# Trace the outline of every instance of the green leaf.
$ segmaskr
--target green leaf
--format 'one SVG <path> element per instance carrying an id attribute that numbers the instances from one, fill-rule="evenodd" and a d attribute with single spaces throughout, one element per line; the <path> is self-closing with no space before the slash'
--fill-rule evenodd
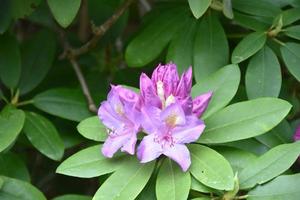
<path id="1" fill-rule="evenodd" d="M 3 34 L 8 28 L 10 24 L 12 17 L 12 11 L 11 0 L 1 0 L 0 15 L 0 34 Z"/>
<path id="2" fill-rule="evenodd" d="M 81 195 L 71 194 L 66 194 L 68 195 L 64 195 L 56 197 L 53 199 L 51 200 L 92 200 L 92 197 L 88 196 Z"/>
<path id="3" fill-rule="evenodd" d="M 0 192 L 2 187 L 4 183 L 4 182 L 3 178 L 0 177 Z"/>
<path id="4" fill-rule="evenodd" d="M 129 200 L 134 200 L 146 185 L 153 171 L 156 162 L 152 162 L 144 164 L 139 163 L 138 160 L 133 157 L 122 164 L 122 166 L 105 181 L 100 187 L 97 191 L 92 200 L 103 200 L 101 199 L 110 200 L 114 200 L 118 199 L 120 200 L 124 199 Z"/>
<path id="5" fill-rule="evenodd" d="M 120 167 L 123 160 L 123 156 L 116 156 L 111 159 L 107 158 L 102 155 L 101 151 L 102 145 L 97 145 L 85 149 L 80 151 L 68 158 L 62 163 L 59 166 L 56 171 L 57 173 L 75 177 L 88 178 L 95 177 L 113 172 Z"/>
<path id="6" fill-rule="evenodd" d="M 284 34 L 290 37 L 295 39 L 300 40 L 300 25 L 295 25 L 297 26 L 293 26 L 286 28 Z"/>
<path id="7" fill-rule="evenodd" d="M 234 18 L 234 16 L 232 8 L 232 0 L 224 0 L 222 1 L 223 5 L 222 3 L 223 7 L 223 13 L 227 18 L 232 19 Z"/>
<path id="8" fill-rule="evenodd" d="M 300 141 L 295 143 L 287 144 L 283 144 L 273 148 L 248 165 L 247 167 L 243 169 L 239 175 L 240 184 L 240 188 L 244 189 L 253 187 L 257 184 L 262 184 L 266 182 L 279 175 L 288 169 L 295 161 L 298 157 L 300 153 Z"/>
<path id="9" fill-rule="evenodd" d="M 25 45 L 22 51 L 22 67 L 20 80 L 19 85 L 20 90 L 21 94 L 25 94 L 33 89 L 44 79 L 52 65 L 54 59 L 56 47 L 55 36 L 51 33 L 45 30 L 39 32 L 29 41 Z"/>
<path id="10" fill-rule="evenodd" d="M 227 65 L 216 72 L 212 74 L 205 79 L 201 80 L 194 85 L 192 89 L 192 97 L 194 98 L 199 95 L 206 92 L 212 91 L 213 95 L 207 109 L 201 118 L 204 119 L 227 105 L 231 100 L 237 92 L 240 80 L 240 71 L 238 66 L 234 64 L 230 65 Z"/>
<path id="11" fill-rule="evenodd" d="M 158 15 L 130 42 L 126 49 L 125 56 L 126 61 L 130 67 L 139 67 L 143 66 L 147 64 L 156 58 L 160 54 L 170 41 L 177 30 L 181 27 L 187 16 L 183 9 L 180 7 L 175 8 L 171 8 Z"/>
<path id="12" fill-rule="evenodd" d="M 0 77 L 3 83 L 9 88 L 15 88 L 17 85 L 20 77 L 21 69 L 21 59 L 20 52 L 18 44 L 16 40 L 13 36 L 6 35 L 0 36 Z"/>
<path id="13" fill-rule="evenodd" d="M 249 200 L 275 200 L 273 199 L 282 200 L 298 200 L 299 198 L 300 192 L 299 188 L 300 182 L 300 173 L 297 174 L 281 176 L 280 176 L 266 184 L 257 187 L 250 191 L 247 198 Z"/>
<path id="14" fill-rule="evenodd" d="M 266 41 L 267 36 L 266 36 L 265 32 L 256 32 L 252 33 L 243 38 L 234 49 L 232 55 L 231 59 L 232 63 L 239 63 L 245 60 L 254 54 L 261 49 L 264 45 Z"/>
<path id="15" fill-rule="evenodd" d="M 300 49 L 300 44 L 296 43 L 290 43 L 286 43 L 286 44 L 280 48 L 283 60 L 290 73 L 299 81 L 300 81 L 300 67 L 299 69 L 300 61 L 300 57 L 299 53 Z"/>
<path id="16" fill-rule="evenodd" d="M 58 0 L 47 0 L 48 4 L 53 15 L 56 20 L 61 26 L 65 28 L 69 26 L 72 22 L 76 16 L 78 11 L 79 11 L 81 0 L 62 0 L 64 1 Z"/>
<path id="17" fill-rule="evenodd" d="M 88 109 L 88 106 L 83 95 L 79 90 L 63 88 L 57 88 L 55 89 L 51 89 L 46 91 L 39 94 L 34 97 L 34 106 L 48 113 L 62 118 L 71 120 L 76 121 L 80 121 L 86 118 L 92 116 Z"/>
<path id="18" fill-rule="evenodd" d="M 49 158 L 55 160 L 59 161 L 62 157 L 64 153 L 64 144 L 54 125 L 46 118 L 36 113 L 32 112 L 26 112 L 26 118 L 24 126 L 24 131 L 27 137 L 34 147 L 43 154 Z"/>
<path id="19" fill-rule="evenodd" d="M 84 137 L 91 140 L 98 141 L 105 141 L 107 137 L 107 132 L 106 128 L 101 122 L 98 116 L 95 116 L 82 120 L 77 127 L 78 132 Z"/>
<path id="20" fill-rule="evenodd" d="M 156 185 L 156 195 L 158 200 L 164 200 L 168 199 L 177 200 L 186 200 L 188 196 L 191 184 L 191 177 L 189 172 L 183 172 L 178 165 L 172 161 L 168 158 L 166 158 L 163 162 L 162 166 L 161 166 L 157 176 Z"/>
<path id="21" fill-rule="evenodd" d="M 195 178 L 192 175 L 191 178 L 191 190 L 197 191 L 203 193 L 214 193 L 215 191 L 215 190 L 205 185 L 200 182 Z"/>
<path id="22" fill-rule="evenodd" d="M 212 1 L 213 0 L 188 0 L 189 6 L 195 18 L 199 19 L 206 11 L 209 7 Z"/>
<path id="23" fill-rule="evenodd" d="M 300 8 L 293 8 L 286 10 L 281 13 L 282 17 L 283 26 L 285 26 L 293 23 L 299 20 L 300 18 Z"/>
<path id="24" fill-rule="evenodd" d="M 270 130 L 282 121 L 283 118 L 287 115 L 291 108 L 291 105 L 286 101 L 280 99 L 272 98 L 261 98 L 257 99 L 233 104 L 227 107 L 211 116 L 205 121 L 206 125 L 206 129 L 198 141 L 202 143 L 221 143 L 233 141 L 240 140 L 252 137 L 262 134 Z"/>
<path id="25" fill-rule="evenodd" d="M 25 119 L 25 115 L 23 111 L 15 109 L 14 107 L 10 106 L 6 106 L 2 111 L 0 114 L 0 152 L 7 148 L 9 146 L 14 142 L 18 135 L 21 131 L 23 127 Z"/>
<path id="26" fill-rule="evenodd" d="M 231 166 L 223 156 L 212 149 L 208 147 L 196 144 L 188 146 L 191 153 L 192 163 L 190 169 L 190 171 L 195 178 L 199 181 L 207 186 L 220 190 L 232 190 L 234 185 L 233 176 L 233 172 Z"/>
<path id="27" fill-rule="evenodd" d="M 41 0 L 11 0 L 12 8 L 12 15 L 14 18 L 15 19 L 23 18 L 30 15 L 36 7 L 40 4 Z"/>
<path id="28" fill-rule="evenodd" d="M 256 16 L 273 17 L 279 14 L 281 11 L 279 6 L 274 4 L 271 4 L 261 0 L 254 0 L 250 1 L 246 0 L 232 0 L 232 4 L 234 9 L 238 10 L 245 13 Z"/>
<path id="29" fill-rule="evenodd" d="M 257 159 L 257 156 L 254 154 L 243 150 L 230 147 L 220 147 L 216 149 L 218 150 L 217 151 L 226 158 L 229 162 L 235 173 L 238 172 L 239 175 L 241 171 L 241 170 L 248 166 L 250 164 Z"/>
<path id="30" fill-rule="evenodd" d="M 20 179 L 24 181 L 30 182 L 30 176 L 25 163 L 24 163 L 22 159 L 15 154 L 14 153 L 6 152 L 8 153 L 0 154 L 0 164 L 1 162 L 0 169 L 0 174 L 5 176 L 13 178 Z"/>
<path id="31" fill-rule="evenodd" d="M 188 19 L 185 24 L 182 30 L 177 33 L 177 34 L 172 40 L 169 46 L 168 51 L 166 58 L 166 61 L 175 63 L 177 66 L 178 72 L 181 73 L 185 70 L 190 66 L 192 66 L 192 60 L 193 50 L 194 38 L 196 30 L 197 21 L 193 19 Z"/>
<path id="32" fill-rule="evenodd" d="M 4 176 L 0 176 L 0 178 L 4 180 L 4 183 L 0 191 L 0 199 L 3 200 L 46 200 L 46 197 L 36 188 L 32 185 L 26 182 L 17 179 L 9 178 Z"/>
<path id="33" fill-rule="evenodd" d="M 222 26 L 219 21 L 216 15 L 212 14 L 207 14 L 209 15 L 204 16 L 199 24 L 196 36 L 195 35 L 194 50 L 193 61 L 194 73 L 196 81 L 201 81 L 201 79 L 205 78 L 209 75 L 228 63 L 229 49 L 227 39 L 224 31 Z"/>
<path id="34" fill-rule="evenodd" d="M 245 78 L 247 95 L 249 99 L 253 99 L 261 97 L 278 97 L 280 92 L 282 79 L 281 74 L 281 70 L 279 62 L 275 53 L 268 47 L 266 46 L 253 56 L 250 61 L 247 69 Z"/>
<path id="35" fill-rule="evenodd" d="M 267 31 L 270 26 L 272 25 L 272 21 L 271 20 L 267 22 L 266 22 L 264 17 L 259 17 L 245 14 L 235 11 L 234 14 L 234 21 L 239 25 L 245 28 L 250 29 L 256 31 Z"/>
<path id="36" fill-rule="evenodd" d="M 221 144 L 223 146 L 233 147 L 236 148 L 253 153 L 256 155 L 261 155 L 269 150 L 269 148 L 254 138 L 247 138 L 249 139 L 245 139 L 232 142 L 229 142 Z"/>

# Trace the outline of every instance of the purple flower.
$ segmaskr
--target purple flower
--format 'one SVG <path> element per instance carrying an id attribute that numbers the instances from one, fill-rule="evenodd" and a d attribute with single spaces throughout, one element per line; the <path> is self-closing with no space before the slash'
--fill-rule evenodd
<path id="1" fill-rule="evenodd" d="M 197 97 L 193 100 L 190 94 L 192 85 L 192 69 L 191 67 L 186 71 L 182 74 L 181 78 L 179 78 L 176 65 L 171 63 L 164 65 L 159 65 L 154 71 L 152 75 L 151 80 L 145 73 L 141 73 L 140 80 L 141 100 L 143 104 L 147 105 L 151 105 L 158 108 L 163 109 L 169 105 L 176 102 L 180 104 L 184 110 L 185 114 L 189 115 L 193 113 L 200 117 L 206 109 L 212 95 L 212 92 L 205 93 Z"/>
<path id="2" fill-rule="evenodd" d="M 107 101 L 103 101 L 98 111 L 98 115 L 102 122 L 108 129 L 108 133 L 109 135 L 104 144 L 102 148 L 102 152 L 104 156 L 111 158 L 117 150 L 121 148 L 121 151 L 124 151 L 130 154 L 134 154 L 137 138 L 137 134 L 139 130 L 140 126 L 139 119 L 140 119 L 139 114 L 140 115 L 136 108 L 138 105 L 139 96 L 132 91 L 127 89 L 120 86 L 112 86 L 111 91 L 109 92 Z"/>
<path id="3" fill-rule="evenodd" d="M 300 125 L 298 125 L 295 132 L 294 137 L 294 141 L 296 141 L 300 140 Z"/>
<path id="4" fill-rule="evenodd" d="M 157 158 L 162 154 L 169 157 L 180 165 L 183 171 L 187 171 L 191 163 L 189 151 L 185 144 L 193 142 L 197 140 L 203 131 L 205 127 L 204 123 L 200 120 L 194 115 L 186 116 L 180 104 L 174 103 L 161 110 L 156 107 L 152 106 L 148 106 L 142 107 L 142 125 L 144 129 L 149 135 L 144 137 L 137 150 L 137 155 L 141 162 L 144 163 L 151 161 Z"/>

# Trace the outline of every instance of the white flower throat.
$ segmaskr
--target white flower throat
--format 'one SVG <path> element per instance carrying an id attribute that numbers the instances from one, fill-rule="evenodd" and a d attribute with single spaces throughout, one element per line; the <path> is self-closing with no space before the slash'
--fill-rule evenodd
<path id="1" fill-rule="evenodd" d="M 163 82 L 159 80 L 159 82 L 158 80 L 156 84 L 157 90 L 157 94 L 162 103 L 162 109 L 163 109 L 173 103 L 175 103 L 175 98 L 172 94 L 170 95 L 166 98 L 165 97 L 164 83 Z"/>

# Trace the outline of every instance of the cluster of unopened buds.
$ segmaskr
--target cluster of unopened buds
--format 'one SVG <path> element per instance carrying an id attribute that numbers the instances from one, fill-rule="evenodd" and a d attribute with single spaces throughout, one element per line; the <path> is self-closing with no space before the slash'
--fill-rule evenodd
<path id="1" fill-rule="evenodd" d="M 131 90 L 120 86 L 116 86 L 112 85 L 106 101 L 102 102 L 98 111 L 98 115 L 103 124 L 108 128 L 108 137 L 102 147 L 102 152 L 105 157 L 111 158 L 119 149 L 132 155 L 137 151 L 137 156 L 141 163 L 145 163 L 154 160 L 160 156 L 165 155 L 179 164 L 183 171 L 187 171 L 191 163 L 190 154 L 188 149 L 185 144 L 194 142 L 199 138 L 205 127 L 204 123 L 200 118 L 207 107 L 212 95 L 211 92 L 204 93 L 194 99 L 191 98 L 192 76 L 192 69 L 191 67 L 179 77 L 176 65 L 172 63 L 164 65 L 160 65 L 154 70 L 151 79 L 143 72 L 140 77 L 140 95 Z M 136 151 L 137 135 L 140 131 L 146 134 L 139 144 Z"/>

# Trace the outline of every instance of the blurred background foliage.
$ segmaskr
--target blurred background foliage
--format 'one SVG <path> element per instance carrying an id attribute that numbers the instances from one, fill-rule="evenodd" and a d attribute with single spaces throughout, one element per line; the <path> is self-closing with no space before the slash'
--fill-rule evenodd
<path id="1" fill-rule="evenodd" d="M 14 193 L 25 199 L 32 199 L 32 194 L 36 199 L 51 198 L 66 194 L 80 194 L 88 196 L 65 196 L 54 200 L 79 199 L 86 200 L 95 193 L 99 185 L 107 176 L 90 179 L 82 179 L 64 176 L 54 173 L 60 161 L 81 149 L 94 144 L 78 134 L 76 127 L 79 121 L 93 115 L 92 102 L 88 102 L 78 81 L 78 69 L 83 70 L 80 74 L 84 76 L 93 101 L 97 107 L 105 99 L 111 83 L 138 87 L 139 74 L 143 71 L 150 73 L 157 64 L 171 61 L 177 64 L 180 72 L 192 65 L 194 72 L 194 82 L 199 82 L 225 65 L 232 63 L 238 64 L 242 73 L 238 92 L 233 102 L 267 96 L 283 98 L 292 104 L 293 108 L 287 119 L 269 133 L 258 137 L 229 143 L 226 145 L 246 150 L 259 155 L 280 144 L 291 142 L 293 131 L 299 122 L 300 60 L 300 0 L 294 0 L 158 0 L 45 0 L 0 0 L 0 104 L 1 108 L 0 121 L 0 174 L 7 183 L 0 191 L 0 199 L 9 199 Z M 99 34 L 99 27 L 116 13 L 120 7 L 126 9 L 115 19 L 116 23 L 108 23 L 108 30 L 102 35 L 85 52 L 75 55 L 73 50 L 85 44 Z"/>

